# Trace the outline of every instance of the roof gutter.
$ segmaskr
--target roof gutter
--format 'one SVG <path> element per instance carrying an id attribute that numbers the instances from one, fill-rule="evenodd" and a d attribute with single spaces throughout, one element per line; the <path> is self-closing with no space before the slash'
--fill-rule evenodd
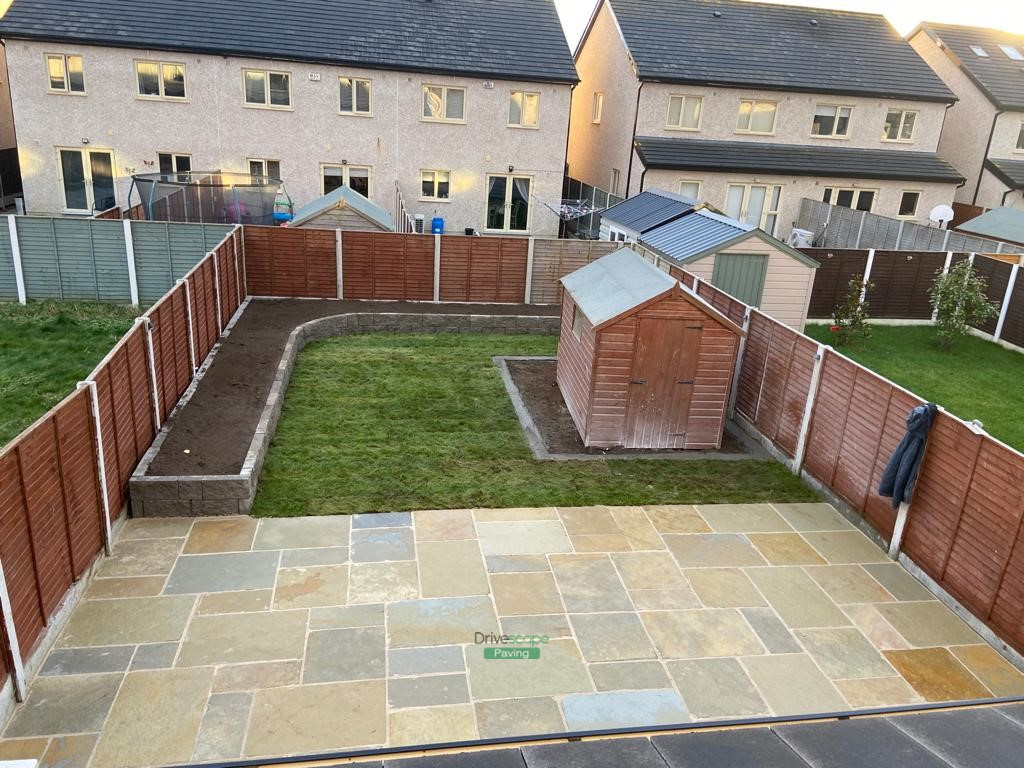
<path id="1" fill-rule="evenodd" d="M 972 205 L 977 205 L 977 202 L 980 190 L 980 186 L 985 170 L 985 161 L 987 160 L 998 118 L 1005 112 L 1001 108 L 994 113 L 983 155 L 981 164 L 972 200 Z"/>
<path id="2" fill-rule="evenodd" d="M 634 143 L 635 143 L 639 112 L 641 92 L 646 81 L 640 80 L 637 92 L 634 119 L 631 135 L 629 142 L 629 157 L 627 169 L 627 176 L 625 190 L 625 197 L 629 197 L 632 170 L 635 151 Z"/>

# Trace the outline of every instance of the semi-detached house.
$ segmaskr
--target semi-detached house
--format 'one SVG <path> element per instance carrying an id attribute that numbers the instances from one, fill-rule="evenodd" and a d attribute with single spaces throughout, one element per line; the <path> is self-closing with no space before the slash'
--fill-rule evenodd
<path id="1" fill-rule="evenodd" d="M 934 205 L 951 203 L 963 176 L 937 153 L 944 115 L 957 98 L 881 15 L 723 0 L 600 0 L 574 56 L 581 81 L 573 93 L 568 173 L 573 177 L 622 196 L 657 187 L 709 202 L 731 216 L 783 239 L 790 232 L 804 197 L 924 223 Z"/>
<path id="2" fill-rule="evenodd" d="M 990 208 L 1003 206 L 1024 209 L 1024 36 L 996 30 L 925 22 L 908 35 L 909 42 L 960 99 L 948 112 L 938 148 L 967 178 L 967 183 L 957 191 L 956 202 Z"/>
<path id="3" fill-rule="evenodd" d="M 32 213 L 86 214 L 115 205 L 127 206 L 132 173 L 222 170 L 280 177 L 298 206 L 345 184 L 395 213 L 399 194 L 410 214 L 445 218 L 447 231 L 555 235 L 559 218 L 540 202 L 560 200 L 572 86 L 578 78 L 552 0 L 520 0 L 513 11 L 501 0 L 297 0 L 285 3 L 268 0 L 152 0 L 127 3 L 114 0 L 15 0 L 0 26 L 7 53 L 26 204 Z"/>

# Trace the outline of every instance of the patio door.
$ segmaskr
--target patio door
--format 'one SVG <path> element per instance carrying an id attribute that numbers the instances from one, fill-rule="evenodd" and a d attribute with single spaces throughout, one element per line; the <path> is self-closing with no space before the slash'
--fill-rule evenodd
<path id="1" fill-rule="evenodd" d="M 107 210 L 116 204 L 114 181 L 112 152 L 105 150 L 60 149 L 59 160 L 65 210 L 71 212 L 87 212 Z"/>
<path id="2" fill-rule="evenodd" d="M 623 447 L 672 447 L 683 443 L 688 429 L 688 418 L 699 358 L 699 350 L 703 326 L 690 320 L 640 317 L 636 338 L 626 408 Z"/>
<path id="3" fill-rule="evenodd" d="M 487 180 L 487 207 L 485 229 L 493 231 L 522 232 L 528 231 L 530 223 L 532 177 L 525 176 L 505 175 L 488 175 Z"/>

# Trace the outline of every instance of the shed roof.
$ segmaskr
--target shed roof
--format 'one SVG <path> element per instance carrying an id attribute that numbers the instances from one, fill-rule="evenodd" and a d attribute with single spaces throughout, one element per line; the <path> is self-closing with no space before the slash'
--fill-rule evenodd
<path id="1" fill-rule="evenodd" d="M 561 282 L 575 303 L 595 328 L 599 327 L 660 296 L 667 294 L 677 285 L 677 281 L 629 248 L 621 248 L 561 278 Z"/>
<path id="2" fill-rule="evenodd" d="M 616 223 L 623 227 L 642 233 L 685 214 L 700 203 L 696 200 L 659 189 L 646 190 L 615 205 L 602 212 L 602 220 Z"/>
<path id="3" fill-rule="evenodd" d="M 951 165 L 934 153 L 913 151 L 860 149 L 767 143 L 665 138 L 659 137 L 637 137 L 634 144 L 645 168 L 774 173 L 793 175 L 960 183 L 965 179 Z"/>
<path id="4" fill-rule="evenodd" d="M 349 187 L 343 185 L 300 208 L 295 215 L 289 226 L 296 227 L 336 207 L 348 207 L 385 231 L 394 232 L 395 228 L 391 214 L 362 195 Z"/>
<path id="5" fill-rule="evenodd" d="M 1001 180 L 1013 189 L 1024 189 L 1024 160 L 1017 160 L 994 158 L 987 158 L 984 165 Z"/>
<path id="6" fill-rule="evenodd" d="M 384 69 L 524 80 L 576 83 L 579 79 L 552 0 L 519 0 L 514 7 L 514 23 L 510 22 L 510 5 L 502 0 L 345 0 L 290 0 L 149 0 L 135 3 L 122 0 L 15 0 L 0 24 L 1 37 L 73 42 L 109 46 L 228 55 Z"/>
<path id="7" fill-rule="evenodd" d="M 680 263 L 686 263 L 752 238 L 760 239 L 811 268 L 820 267 L 817 261 L 751 225 L 705 209 L 701 209 L 649 231 L 642 236 L 641 243 L 653 248 L 663 255 Z"/>
<path id="8" fill-rule="evenodd" d="M 862 95 L 953 103 L 956 97 L 882 15 L 734 0 L 609 0 L 641 80 L 750 87 L 757 86 L 778 90 Z"/>
<path id="9" fill-rule="evenodd" d="M 1024 210 L 1003 207 L 992 209 L 968 221 L 962 223 L 957 226 L 957 230 L 998 240 L 1008 241 L 1017 244 L 1024 244 Z"/>
<path id="10" fill-rule="evenodd" d="M 986 28 L 924 22 L 917 27 L 944 47 L 965 73 L 995 105 L 1004 110 L 1024 110 L 1024 72 L 1021 61 L 1010 58 L 999 46 L 1004 45 L 1012 46 L 1024 54 L 1024 35 Z M 980 56 L 972 50 L 972 46 L 980 46 L 988 56 Z"/>

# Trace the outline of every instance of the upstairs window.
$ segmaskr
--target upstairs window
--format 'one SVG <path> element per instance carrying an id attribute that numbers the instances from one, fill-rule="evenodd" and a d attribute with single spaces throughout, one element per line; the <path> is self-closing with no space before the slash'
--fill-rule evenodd
<path id="1" fill-rule="evenodd" d="M 876 191 L 872 190 L 845 188 L 837 188 L 825 187 L 823 194 L 823 202 L 866 212 L 871 212 L 876 198 Z"/>
<path id="2" fill-rule="evenodd" d="M 420 198 L 427 200 L 448 200 L 450 196 L 450 171 L 442 170 L 422 170 L 420 174 L 421 185 Z"/>
<path id="3" fill-rule="evenodd" d="M 369 116 L 371 112 L 371 81 L 367 79 L 362 79 L 346 77 L 339 77 L 340 96 L 339 113 L 347 115 L 356 115 Z"/>
<path id="4" fill-rule="evenodd" d="M 611 195 L 618 196 L 619 194 L 619 187 L 621 179 L 621 169 L 613 168 L 611 172 L 609 191 Z"/>
<path id="5" fill-rule="evenodd" d="M 539 110 L 540 94 L 535 92 L 512 91 L 510 95 L 508 125 L 514 127 L 527 127 L 534 128 L 538 126 L 539 120 Z"/>
<path id="6" fill-rule="evenodd" d="M 187 154 L 165 153 L 158 153 L 158 165 L 160 174 L 166 177 L 170 177 L 176 174 L 186 174 L 191 171 L 191 156 Z M 188 176 L 182 176 L 178 180 L 186 180 Z"/>
<path id="7" fill-rule="evenodd" d="M 970 48 L 975 55 L 982 58 L 987 58 L 990 56 L 987 52 L 983 47 L 976 45 L 971 45 Z"/>
<path id="8" fill-rule="evenodd" d="M 1015 61 L 1024 61 L 1024 56 L 1019 49 L 1011 45 L 1004 44 L 1000 44 L 999 47 L 1008 58 Z"/>
<path id="9" fill-rule="evenodd" d="M 916 123 L 917 111 L 901 110 L 888 110 L 882 133 L 882 141 L 890 141 L 909 142 L 913 140 L 913 136 Z"/>
<path id="10" fill-rule="evenodd" d="M 83 59 L 81 55 L 72 55 L 52 54 L 46 56 L 49 89 L 51 92 L 84 94 L 85 90 L 84 80 Z"/>
<path id="11" fill-rule="evenodd" d="M 291 106 L 290 95 L 290 73 L 247 69 L 243 70 L 244 100 L 246 105 L 273 108 L 287 108 Z"/>
<path id="12" fill-rule="evenodd" d="M 346 186 L 361 195 L 368 198 L 370 194 L 370 167 L 364 166 L 355 166 L 345 164 L 341 165 L 321 165 L 321 177 L 323 194 L 327 194 L 342 186 Z"/>
<path id="13" fill-rule="evenodd" d="M 254 176 L 277 180 L 281 180 L 281 165 L 279 160 L 263 159 L 248 159 L 249 173 Z M 267 183 L 265 179 L 259 183 Z"/>
<path id="14" fill-rule="evenodd" d="M 916 216 L 919 205 L 921 194 L 919 191 L 903 191 L 901 198 L 897 216 L 911 218 Z"/>
<path id="15" fill-rule="evenodd" d="M 603 110 L 603 93 L 599 92 L 595 92 L 593 95 L 592 110 L 592 124 L 600 124 L 601 122 Z"/>
<path id="16" fill-rule="evenodd" d="M 449 122 L 465 122 L 465 112 L 466 89 L 461 87 L 423 85 L 422 119 L 430 121 Z"/>
<path id="17" fill-rule="evenodd" d="M 849 133 L 849 126 L 852 110 L 851 106 L 829 105 L 818 105 L 815 110 L 811 133 L 815 136 L 822 137 L 847 137 Z"/>
<path id="18" fill-rule="evenodd" d="M 678 95 L 674 95 L 669 97 L 669 106 L 667 128 L 679 130 L 699 130 L 700 122 L 702 106 L 702 97 Z"/>
<path id="19" fill-rule="evenodd" d="M 186 98 L 185 77 L 185 69 L 183 64 L 159 62 L 155 61 L 135 61 L 138 89 L 138 95 L 145 98 L 182 100 Z"/>
<path id="20" fill-rule="evenodd" d="M 770 101 L 748 100 L 741 100 L 740 103 L 736 131 L 740 133 L 769 134 L 774 133 L 774 129 L 778 103 Z"/>

